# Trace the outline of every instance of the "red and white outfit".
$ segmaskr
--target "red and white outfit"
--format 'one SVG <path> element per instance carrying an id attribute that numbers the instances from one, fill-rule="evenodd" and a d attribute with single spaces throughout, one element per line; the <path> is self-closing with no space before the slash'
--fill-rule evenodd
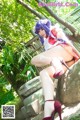
<path id="1" fill-rule="evenodd" d="M 50 49 L 54 52 L 52 53 L 54 56 L 52 62 L 53 67 L 54 67 L 56 72 L 55 73 L 54 77 L 58 77 L 58 76 L 63 74 L 64 72 L 63 67 L 62 69 L 62 65 L 60 59 L 62 59 L 66 62 L 68 62 L 68 61 L 73 59 L 74 58 L 75 61 L 77 61 L 80 57 L 80 56 L 77 50 L 70 44 L 69 43 L 60 41 L 56 39 L 57 37 L 57 33 L 54 29 L 52 30 L 51 31 L 51 36 L 50 36 L 46 38 L 44 38 L 44 45 L 43 43 L 45 51 L 50 50 Z M 72 59 L 72 57 L 69 56 L 73 56 L 73 57 Z"/>
<path id="2" fill-rule="evenodd" d="M 79 53 L 76 49 L 75 47 L 74 49 L 74 46 L 66 42 L 65 43 L 61 41 L 59 41 L 55 38 L 57 38 L 57 33 L 54 29 L 52 30 L 51 31 L 51 32 L 53 36 L 50 36 L 46 38 L 44 38 L 44 44 L 43 44 L 45 51 L 50 49 L 56 46 L 60 45 L 61 46 L 75 58 L 75 60 L 78 60 L 80 57 Z"/>

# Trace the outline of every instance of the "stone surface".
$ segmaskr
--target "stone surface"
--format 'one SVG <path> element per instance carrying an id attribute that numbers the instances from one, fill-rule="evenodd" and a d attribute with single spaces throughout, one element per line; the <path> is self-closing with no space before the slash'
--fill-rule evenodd
<path id="1" fill-rule="evenodd" d="M 43 110 L 43 102 L 42 89 L 39 90 L 33 94 L 26 98 L 25 98 L 23 102 L 26 109 L 26 114 L 27 112 L 28 116 L 34 116 L 40 113 L 41 110 Z"/>
<path id="2" fill-rule="evenodd" d="M 19 95 L 25 96 L 26 97 L 30 95 L 41 88 L 41 86 L 40 77 L 38 76 L 34 78 L 30 80 L 30 81 L 25 83 L 25 84 L 20 87 L 18 91 Z"/>
<path id="3" fill-rule="evenodd" d="M 80 103 L 76 103 L 78 104 L 74 104 L 70 106 L 65 107 L 62 111 L 62 120 L 70 120 L 71 117 L 79 115 L 80 117 Z M 59 120 L 59 117 L 57 116 L 55 116 L 55 120 Z"/>
<path id="4" fill-rule="evenodd" d="M 65 75 L 60 78 L 62 79 L 59 79 L 58 83 L 57 96 L 60 100 L 61 102 L 68 105 L 69 104 L 77 103 L 80 102 L 80 60 L 78 60 L 74 65 L 70 67 L 71 71 L 68 70 L 65 74 Z"/>
<path id="5" fill-rule="evenodd" d="M 29 117 L 29 115 L 27 113 L 26 107 L 24 105 L 21 109 L 22 115 L 23 113 L 24 118 Z"/>
<path id="6" fill-rule="evenodd" d="M 43 111 L 41 112 L 36 116 L 30 119 L 33 120 L 42 120 L 43 118 Z"/>
<path id="7" fill-rule="evenodd" d="M 40 113 L 41 109 L 42 103 L 41 104 L 37 98 L 36 100 L 32 102 L 32 103 L 27 105 L 26 108 L 26 112 L 29 117 L 35 116 Z"/>
<path id="8" fill-rule="evenodd" d="M 74 65 L 70 67 L 71 71 L 67 70 L 65 74 L 58 79 L 60 80 L 54 79 L 53 78 L 54 86 L 54 94 L 56 97 L 56 90 L 57 92 L 57 96 L 59 97 L 57 97 L 60 101 L 66 105 L 68 106 L 66 107 L 65 108 L 62 112 L 62 114 L 63 120 L 68 120 L 71 118 L 69 117 L 75 116 L 78 112 L 80 115 L 79 110 L 80 112 L 80 104 L 73 106 L 70 107 L 69 105 L 74 104 L 80 102 L 80 60 L 76 62 L 75 65 Z M 19 90 L 19 92 L 20 94 L 25 96 L 26 97 L 23 101 L 24 105 L 21 109 L 21 113 L 20 116 L 18 114 L 18 120 L 19 118 L 21 116 L 20 120 L 23 120 L 21 119 L 28 120 L 42 120 L 43 116 L 43 106 L 44 102 L 43 97 L 43 93 L 41 87 L 41 83 L 39 77 L 40 76 L 38 76 L 22 86 L 21 87 Z M 60 119 L 59 118 L 56 113 L 55 120 L 56 120 Z M 58 85 L 57 87 L 57 83 L 58 81 Z M 72 112 L 72 114 L 69 113 Z M 72 111 L 73 109 L 73 113 Z M 27 118 L 25 119 L 23 118 Z"/>
<path id="9" fill-rule="evenodd" d="M 39 101 L 43 101 L 42 90 L 41 88 L 40 90 L 39 90 L 33 94 L 28 97 L 26 97 L 23 101 L 24 105 L 27 106 L 27 105 L 32 103 L 34 100 L 38 99 Z"/>
<path id="10" fill-rule="evenodd" d="M 25 120 L 25 118 L 21 110 L 19 110 L 15 117 L 15 120 Z"/>
<path id="11" fill-rule="evenodd" d="M 74 104 L 70 106 L 65 106 L 63 110 L 62 108 L 62 119 L 65 120 L 70 120 L 71 117 L 78 115 L 80 115 L 80 103 L 76 104 Z M 31 120 L 42 120 L 43 116 L 43 112 L 44 114 L 43 110 L 42 112 L 41 112 L 36 116 L 29 119 Z M 55 116 L 55 120 L 59 120 L 59 117 L 57 113 Z M 27 118 L 26 120 L 28 120 Z"/>

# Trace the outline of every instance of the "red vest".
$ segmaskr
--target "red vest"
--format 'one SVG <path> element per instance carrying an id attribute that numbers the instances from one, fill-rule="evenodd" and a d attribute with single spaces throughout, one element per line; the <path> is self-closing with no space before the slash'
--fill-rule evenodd
<path id="1" fill-rule="evenodd" d="M 51 36 L 49 36 L 49 38 L 48 42 L 53 45 L 54 44 L 56 43 L 56 39 L 54 39 L 57 37 L 57 33 L 53 28 L 51 31 L 52 34 L 55 38 L 54 38 Z"/>

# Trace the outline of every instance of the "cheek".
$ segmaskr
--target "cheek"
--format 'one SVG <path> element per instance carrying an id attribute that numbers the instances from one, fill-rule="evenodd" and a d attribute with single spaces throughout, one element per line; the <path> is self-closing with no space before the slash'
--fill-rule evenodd
<path id="1" fill-rule="evenodd" d="M 42 37 L 43 33 L 42 31 L 41 31 L 39 31 L 39 35 L 41 35 Z"/>
<path id="2" fill-rule="evenodd" d="M 43 34 L 46 34 L 45 30 L 44 32 L 43 30 Z"/>
<path id="3" fill-rule="evenodd" d="M 46 35 L 45 31 L 41 31 L 41 35 L 44 36 Z"/>
<path id="4" fill-rule="evenodd" d="M 41 36 L 41 32 L 37 33 Z"/>
<path id="5" fill-rule="evenodd" d="M 40 30 L 39 33 L 40 36 L 44 37 L 46 34 L 46 32 L 44 30 Z"/>

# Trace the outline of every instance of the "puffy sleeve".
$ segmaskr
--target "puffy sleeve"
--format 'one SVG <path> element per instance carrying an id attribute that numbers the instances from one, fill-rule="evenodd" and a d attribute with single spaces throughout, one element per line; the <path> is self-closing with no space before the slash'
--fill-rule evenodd
<path id="1" fill-rule="evenodd" d="M 55 28 L 51 30 L 51 33 L 55 36 L 53 37 L 57 37 L 57 32 Z"/>
<path id="2" fill-rule="evenodd" d="M 52 25 L 52 30 L 51 30 L 53 35 L 58 38 L 61 39 L 67 39 L 65 34 L 63 30 L 61 29 L 63 28 L 59 28 L 61 27 L 57 24 L 56 23 L 53 27 Z"/>

